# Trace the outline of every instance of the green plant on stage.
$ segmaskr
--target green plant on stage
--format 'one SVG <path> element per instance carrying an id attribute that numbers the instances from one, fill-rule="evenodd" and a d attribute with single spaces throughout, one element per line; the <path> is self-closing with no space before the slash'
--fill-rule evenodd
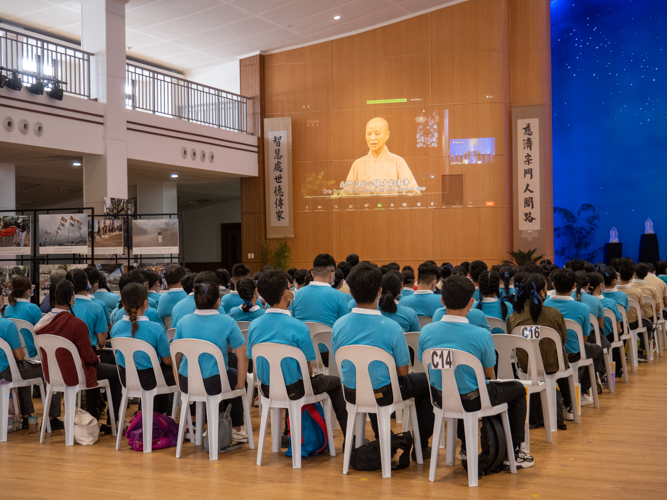
<path id="1" fill-rule="evenodd" d="M 564 208 L 558 207 L 554 207 L 554 214 L 562 216 L 564 223 L 560 226 L 554 228 L 554 235 L 562 245 L 558 246 L 555 251 L 555 256 L 564 261 L 568 261 L 574 259 L 579 259 L 594 262 L 595 257 L 602 249 L 602 247 L 591 251 L 589 249 L 595 236 L 600 218 L 600 214 L 595 214 L 595 207 L 589 204 L 583 204 L 577 209 L 576 214 Z"/>
<path id="2" fill-rule="evenodd" d="M 260 245 L 260 259 L 265 265 L 269 265 L 276 269 L 287 271 L 290 262 L 291 250 L 285 238 L 278 241 L 262 239 Z"/>
<path id="3" fill-rule="evenodd" d="M 537 262 L 545 256 L 542 254 L 535 256 L 536 249 L 526 251 L 518 250 L 507 252 L 513 257 L 514 261 L 517 266 L 522 266 L 530 262 Z"/>

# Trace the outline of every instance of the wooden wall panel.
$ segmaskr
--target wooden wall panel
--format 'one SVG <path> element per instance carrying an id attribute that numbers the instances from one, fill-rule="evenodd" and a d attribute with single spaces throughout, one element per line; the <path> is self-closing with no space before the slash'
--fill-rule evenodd
<path id="1" fill-rule="evenodd" d="M 317 61 L 313 62 L 267 65 L 265 69 L 266 73 L 266 80 L 272 83 L 266 87 L 266 114 L 276 116 L 290 116 L 294 113 L 305 112 L 327 111 L 331 109 L 331 91 L 332 87 L 331 66 L 330 61 Z"/>

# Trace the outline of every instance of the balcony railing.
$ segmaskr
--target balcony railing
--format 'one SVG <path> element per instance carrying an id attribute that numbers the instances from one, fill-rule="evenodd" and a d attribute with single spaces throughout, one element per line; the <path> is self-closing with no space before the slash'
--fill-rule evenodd
<path id="1" fill-rule="evenodd" d="M 218 128 L 247 133 L 247 98 L 242 96 L 130 64 L 126 64 L 126 108 L 143 110 L 159 115 L 168 116 Z"/>
<path id="2" fill-rule="evenodd" d="M 90 53 L 53 42 L 31 37 L 24 34 L 0 28 L 0 66 L 10 71 L 14 70 L 20 73 L 20 77 L 24 84 L 28 85 L 36 82 L 40 76 L 61 81 L 63 91 L 69 94 L 86 98 L 90 98 Z"/>

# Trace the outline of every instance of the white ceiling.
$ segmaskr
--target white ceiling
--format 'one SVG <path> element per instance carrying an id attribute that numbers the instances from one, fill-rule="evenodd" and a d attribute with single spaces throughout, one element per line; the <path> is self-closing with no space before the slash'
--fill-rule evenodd
<path id="1" fill-rule="evenodd" d="M 336 37 L 377 26 L 465 0 L 130 0 L 126 7 L 126 43 L 129 55 L 184 71 L 197 70 L 234 61 L 241 56 L 260 51 L 270 51 Z M 69 0 L 2 0 L 0 4 L 0 18 L 41 29 L 63 36 L 81 40 L 80 2 Z M 340 20 L 334 20 L 335 15 L 341 15 Z"/>

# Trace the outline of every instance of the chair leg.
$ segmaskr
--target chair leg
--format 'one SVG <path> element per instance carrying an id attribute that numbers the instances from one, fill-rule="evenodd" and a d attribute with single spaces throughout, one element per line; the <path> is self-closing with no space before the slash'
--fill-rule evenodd
<path id="1" fill-rule="evenodd" d="M 65 419 L 65 446 L 73 446 L 74 442 L 74 422 L 76 410 L 76 398 L 78 391 L 73 387 L 66 387 L 64 393 Z M 48 409 L 45 407 L 45 419 L 47 414 Z"/>
<path id="2" fill-rule="evenodd" d="M 603 351 L 603 358 L 604 360 L 607 379 L 608 388 L 610 393 L 614 393 L 615 389 L 611 382 L 611 368 L 610 357 L 613 358 L 613 346 L 609 353 Z"/>
<path id="3" fill-rule="evenodd" d="M 575 423 L 579 424 L 579 414 L 578 414 L 576 402 L 574 398 L 576 398 L 574 377 L 569 375 L 568 381 L 571 397 L 573 398 L 571 402 L 572 406 L 572 411 Z M 555 425 L 557 429 L 557 419 L 554 411 L 554 418 L 551 422 L 552 430 Z M 554 408 L 555 406 L 555 398 L 553 401 Z M 572 371 L 574 372 L 574 368 Z"/>
<path id="4" fill-rule="evenodd" d="M 253 432 L 251 419 L 250 412 L 250 403 L 247 398 L 243 398 L 244 416 L 244 424 L 246 433 L 248 436 L 249 449 L 255 449 Z M 249 391 L 252 392 L 252 386 L 250 386 Z"/>
<path id="5" fill-rule="evenodd" d="M 557 411 L 556 404 L 557 400 L 556 391 L 556 379 L 546 379 L 545 382 L 546 390 L 545 388 L 547 403 L 546 412 L 548 412 L 548 418 L 551 428 L 551 432 L 557 432 L 558 429 L 557 424 Z M 574 391 L 571 384 L 570 388 L 572 397 L 574 397 Z M 544 405 L 543 407 L 543 413 L 545 413 Z"/>
<path id="6" fill-rule="evenodd" d="M 416 408 L 413 402 L 409 407 L 411 417 L 412 427 L 412 432 L 414 436 L 414 444 L 415 448 L 416 460 L 418 464 L 423 464 L 423 452 L 421 444 L 420 434 L 416 412 Z"/>
<path id="7" fill-rule="evenodd" d="M 290 421 L 290 430 L 292 450 L 292 458 L 293 468 L 296 469 L 301 468 L 301 439 L 302 435 L 301 430 L 302 419 L 301 417 L 302 407 L 300 404 L 296 404 L 290 401 L 289 405 Z"/>
<path id="8" fill-rule="evenodd" d="M 455 464 L 456 445 L 457 443 L 456 431 L 458 423 L 458 420 L 453 418 L 448 418 L 447 421 L 446 453 L 446 466 L 454 466 Z"/>
<path id="9" fill-rule="evenodd" d="M 355 448 L 358 448 L 363 445 L 365 430 L 366 413 L 355 412 L 356 417 L 355 420 Z"/>
<path id="10" fill-rule="evenodd" d="M 257 448 L 257 465 L 261 467 L 262 455 L 266 434 L 270 408 L 268 402 L 265 402 L 268 404 L 261 405 L 260 410 L 261 417 L 260 420 L 260 429 L 259 440 Z M 260 400 L 262 397 L 260 394 Z M 272 425 L 274 420 L 272 419 Z"/>
<path id="11" fill-rule="evenodd" d="M 187 394 L 184 394 L 181 398 L 181 407 L 179 423 L 178 437 L 177 441 L 176 458 L 180 458 L 181 456 L 182 446 L 184 438 L 185 426 L 188 419 L 189 404 L 189 398 Z M 190 425 L 190 435 L 192 438 L 192 428 Z"/>
<path id="12" fill-rule="evenodd" d="M 506 438 L 507 454 L 511 473 L 516 474 L 517 472 L 515 457 L 514 452 L 514 447 L 512 439 L 510 426 L 509 423 L 508 413 L 505 409 L 505 411 L 501 412 L 501 417 Z"/>
<path id="13" fill-rule="evenodd" d="M 267 407 L 270 411 L 271 423 L 272 449 L 272 452 L 277 453 L 281 451 L 280 443 L 282 434 L 281 430 L 282 418 L 282 410 L 279 408 L 270 408 L 270 403 L 266 402 Z M 291 418 L 290 421 L 291 424 Z"/>
<path id="14" fill-rule="evenodd" d="M 207 437 L 209 445 L 209 458 L 212 462 L 218 460 L 218 447 L 219 425 L 219 402 L 220 400 L 212 398 L 207 398 L 206 407 L 208 422 L 208 432 Z"/>
<path id="15" fill-rule="evenodd" d="M 599 408 L 599 398 L 596 385 L 596 373 L 593 364 L 588 365 L 589 376 L 591 383 L 592 390 L 594 402 L 594 408 Z"/>
<path id="16" fill-rule="evenodd" d="M 629 378 L 626 359 L 625 352 L 622 345 L 618 347 L 620 355 L 622 368 L 623 372 L 623 379 L 624 383 L 629 383 Z"/>
<path id="17" fill-rule="evenodd" d="M 330 456 L 334 456 L 336 455 L 334 439 L 333 433 L 332 412 L 332 404 L 330 398 L 327 396 L 322 402 L 323 408 L 326 427 L 327 437 L 329 445 Z"/>
<path id="18" fill-rule="evenodd" d="M 117 434 L 116 424 L 115 411 L 113 407 L 113 401 L 111 395 L 110 385 L 108 381 L 104 381 L 101 387 L 104 387 L 108 405 L 108 420 L 110 423 L 112 431 L 112 435 L 115 437 Z"/>
<path id="19" fill-rule="evenodd" d="M 478 423 L 477 412 L 473 413 L 466 413 L 464 416 L 464 423 L 466 442 L 466 450 L 468 458 L 467 462 L 468 470 L 468 480 L 470 488 L 478 486 L 478 458 L 477 454 L 478 446 Z"/>
<path id="20" fill-rule="evenodd" d="M 551 414 L 549 410 L 548 398 L 548 394 L 546 390 L 542 390 L 540 393 L 543 417 L 547 443 L 552 443 L 551 418 Z"/>
<path id="21" fill-rule="evenodd" d="M 119 411 L 118 424 L 118 428 L 116 444 L 116 451 L 118 451 L 120 447 L 121 440 L 124 428 L 124 418 L 126 411 L 128 403 L 128 398 L 127 389 L 124 387 L 122 390 L 122 396 Z"/>
<path id="22" fill-rule="evenodd" d="M 40 398 L 42 402 L 44 408 L 49 408 L 50 410 L 50 403 L 49 406 L 45 405 L 45 393 L 44 382 L 41 382 L 38 386 L 40 393 Z M 47 428 L 47 432 L 50 433 L 52 432 L 50 422 L 50 418 L 47 418 L 47 423 L 46 421 Z"/>
<path id="23" fill-rule="evenodd" d="M 526 408 L 525 429 L 524 433 L 525 437 L 524 436 L 524 441 L 521 445 L 521 448 L 525 451 L 529 453 L 530 451 L 530 428 L 529 424 L 530 406 L 531 394 L 529 393 L 526 398 L 527 402 Z M 545 426 L 546 428 L 546 423 Z"/>
<path id="24" fill-rule="evenodd" d="M 344 444 L 344 453 L 343 474 L 348 474 L 352 450 L 354 446 L 354 439 L 356 415 L 356 406 L 348 403 L 346 406 L 348 416 L 346 432 L 346 438 Z"/>
<path id="25" fill-rule="evenodd" d="M 153 423 L 153 417 L 154 397 L 142 390 L 142 423 L 143 441 L 143 453 L 152 453 Z"/>
<path id="26" fill-rule="evenodd" d="M 440 436 L 442 435 L 444 418 L 443 420 L 443 411 L 434 408 L 434 423 L 431 453 L 429 473 L 429 481 L 434 482 L 437 465 L 439 450 L 439 446 L 435 445 L 440 442 Z"/>
<path id="27" fill-rule="evenodd" d="M 652 363 L 653 361 L 652 347 L 650 343 L 649 342 L 649 338 L 648 331 L 644 331 L 646 332 L 643 332 L 644 343 L 646 352 L 646 355 L 648 363 Z"/>
<path id="28" fill-rule="evenodd" d="M 0 387 L 0 442 L 7 442 L 8 428 L 9 402 L 10 386 L 7 384 L 2 384 Z"/>
<path id="29" fill-rule="evenodd" d="M 176 420 L 178 406 L 180 399 L 179 394 L 180 396 L 180 391 L 176 390 L 173 393 L 173 398 L 171 415 L 171 419 Z"/>
<path id="30" fill-rule="evenodd" d="M 47 384 L 46 394 L 44 406 L 44 412 L 43 416 L 41 433 L 40 438 L 40 444 L 43 443 L 45 434 L 46 426 L 46 422 L 48 418 L 48 410 L 47 410 L 50 406 L 51 401 L 53 392 L 51 384 Z M 67 405 L 65 405 L 65 416 L 67 416 Z M 6 424 L 6 418 L 5 421 Z"/>
<path id="31" fill-rule="evenodd" d="M 382 478 L 391 478 L 391 439 L 390 414 L 383 412 L 384 408 L 379 406 L 377 416 L 379 436 L 380 450 L 382 473 Z"/>
<path id="32" fill-rule="evenodd" d="M 203 444 L 202 439 L 203 429 L 205 422 L 204 403 L 200 401 L 196 403 L 196 412 L 197 424 L 195 430 L 195 444 L 200 447 Z"/>

